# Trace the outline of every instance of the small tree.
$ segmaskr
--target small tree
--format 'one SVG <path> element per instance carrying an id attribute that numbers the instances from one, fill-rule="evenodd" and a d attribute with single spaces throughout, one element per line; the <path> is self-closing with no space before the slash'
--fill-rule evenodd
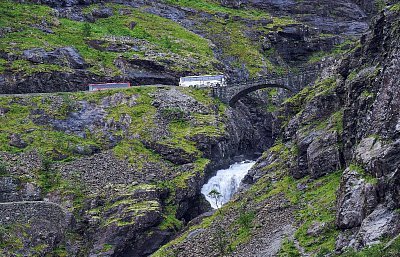
<path id="1" fill-rule="evenodd" d="M 208 194 L 211 198 L 215 200 L 215 204 L 220 213 L 221 213 L 221 210 L 219 209 L 220 207 L 218 201 L 222 196 L 222 194 L 218 191 L 216 189 L 212 189 Z"/>

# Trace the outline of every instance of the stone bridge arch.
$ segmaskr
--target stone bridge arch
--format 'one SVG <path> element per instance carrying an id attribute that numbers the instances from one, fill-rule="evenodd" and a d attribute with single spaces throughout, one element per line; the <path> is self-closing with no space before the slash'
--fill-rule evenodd
<path id="1" fill-rule="evenodd" d="M 242 89 L 230 97 L 228 104 L 232 107 L 235 106 L 235 105 L 239 99 L 245 96 L 250 93 L 261 89 L 268 88 L 282 88 L 287 90 L 291 92 L 294 92 L 294 89 L 284 85 L 274 84 L 263 84 L 259 85 L 256 85 L 247 87 L 243 89 Z"/>
<path id="2" fill-rule="evenodd" d="M 298 71 L 296 74 L 290 73 L 284 75 L 280 75 L 272 74 L 269 76 L 262 77 L 255 79 L 250 80 L 239 83 L 231 82 L 227 86 L 223 87 L 217 87 L 212 89 L 212 95 L 217 98 L 233 107 L 237 102 L 241 98 L 252 92 L 262 89 L 267 88 L 280 88 L 285 89 L 291 92 L 295 92 L 299 90 L 305 86 L 315 81 L 316 78 L 319 73 L 319 68 L 314 70 L 308 70 Z"/>

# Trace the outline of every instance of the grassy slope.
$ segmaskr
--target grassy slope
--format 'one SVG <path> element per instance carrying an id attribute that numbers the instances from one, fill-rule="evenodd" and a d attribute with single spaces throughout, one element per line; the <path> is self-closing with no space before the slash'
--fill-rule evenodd
<path id="1" fill-rule="evenodd" d="M 30 4 L 20 4 L 10 1 L 1 1 L 0 6 L 0 26 L 11 28 L 17 32 L 7 33 L 5 37 L 0 38 L 0 49 L 6 52 L 20 54 L 24 50 L 39 47 L 48 50 L 52 50 L 59 47 L 70 46 L 77 48 L 83 57 L 91 66 L 90 70 L 96 74 L 116 75 L 121 73 L 113 63 L 114 59 L 121 56 L 127 59 L 133 58 L 148 59 L 156 61 L 171 60 L 175 62 L 171 68 L 177 71 L 193 69 L 198 72 L 210 72 L 214 71 L 213 63 L 217 63 L 209 46 L 208 41 L 183 28 L 178 24 L 158 16 L 146 13 L 141 10 L 114 4 L 107 5 L 114 10 L 114 15 L 108 18 L 99 19 L 89 25 L 91 33 L 84 32 L 85 23 L 56 17 L 53 10 L 46 6 Z M 123 37 L 128 37 L 134 40 L 142 40 L 137 42 L 138 46 L 145 44 L 147 50 L 138 52 L 131 50 L 120 53 L 96 50 L 88 46 L 87 40 L 107 40 L 110 36 Z M 70 68 L 43 64 L 33 65 L 23 60 L 17 60 L 10 63 L 0 60 L 0 66 L 2 70 L 18 71 L 30 74 L 39 71 L 64 70 L 68 71 Z M 53 30 L 54 34 L 48 34 L 36 28 L 39 23 L 47 23 L 49 28 Z M 128 25 L 132 22 L 137 22 L 136 27 L 131 30 Z M 151 53 L 163 53 L 164 57 L 158 57 L 154 54 L 147 58 Z M 119 15 L 120 8 L 131 14 Z M 92 5 L 88 9 L 97 7 Z M 190 61 L 186 60 L 190 57 Z"/>
<path id="2" fill-rule="evenodd" d="M 6 33 L 5 37 L 0 38 L 0 48 L 5 52 L 20 55 L 23 50 L 39 47 L 48 50 L 53 50 L 59 47 L 72 46 L 76 48 L 90 66 L 89 70 L 95 74 L 112 76 L 121 74 L 121 70 L 115 66 L 114 60 L 120 57 L 127 59 L 151 60 L 163 65 L 170 62 L 169 68 L 176 72 L 209 73 L 221 72 L 219 62 L 214 57 L 209 41 L 187 30 L 177 23 L 146 12 L 142 9 L 135 9 L 127 6 L 115 4 L 105 4 L 114 10 L 114 15 L 108 18 L 101 18 L 92 23 L 79 22 L 57 17 L 54 10 L 49 7 L 41 5 L 15 3 L 10 0 L 0 1 L 0 27 L 12 28 L 13 33 Z M 299 22 L 287 17 L 273 17 L 266 12 L 254 9 L 235 9 L 224 7 L 215 1 L 211 0 L 194 1 L 190 0 L 164 0 L 166 4 L 192 8 L 200 12 L 211 14 L 209 18 L 205 18 L 196 13 L 189 14 L 188 18 L 199 22 L 194 25 L 195 29 L 202 31 L 206 38 L 211 39 L 221 53 L 219 59 L 228 60 L 230 68 L 239 68 L 244 65 L 249 72 L 250 76 L 255 76 L 261 72 L 283 72 L 283 68 L 272 63 L 269 59 L 274 52 L 274 48 L 267 52 L 262 52 L 262 38 L 270 32 L 280 30 L 285 26 Z M 66 65 L 38 64 L 33 64 L 22 59 L 10 61 L 0 58 L 0 72 L 7 71 L 19 72 L 30 74 L 37 72 L 60 71 L 72 71 Z M 103 46 L 106 47 L 112 43 L 110 37 L 117 37 L 117 41 L 121 42 L 123 37 L 129 38 L 131 50 L 120 52 L 114 52 L 106 50 L 96 50 L 88 45 L 89 40 L 104 40 Z M 253 25 L 249 27 L 247 20 L 253 21 L 262 20 L 268 20 L 273 21 L 265 25 Z M 82 11 L 88 14 L 99 5 L 90 5 Z M 55 33 L 50 34 L 42 31 L 38 28 L 44 25 Z M 312 58 L 314 61 L 330 53 L 320 53 Z M 128 28 L 132 21 L 138 24 L 132 29 Z M 132 50 L 133 45 L 140 48 Z M 226 15 L 223 19 L 221 14 Z"/>
<path id="3" fill-rule="evenodd" d="M 282 72 L 282 68 L 272 64 L 268 58 L 268 53 L 263 53 L 261 47 L 262 37 L 257 40 L 251 40 L 246 34 L 251 31 L 265 35 L 271 32 L 282 29 L 283 26 L 299 23 L 288 17 L 274 17 L 263 11 L 252 9 L 234 9 L 221 6 L 217 1 L 209 0 L 194 1 L 190 0 L 164 0 L 165 3 L 187 7 L 200 11 L 216 15 L 212 18 L 204 22 L 199 27 L 208 37 L 213 39 L 222 51 L 222 58 L 235 58 L 232 64 L 233 68 L 239 68 L 244 64 L 249 72 L 250 76 L 254 76 L 262 71 L 267 72 Z M 255 20 L 271 20 L 272 22 L 265 26 L 260 24 L 249 28 L 246 23 L 246 19 Z M 217 14 L 224 14 L 230 18 L 220 18 Z M 193 16 L 192 19 L 199 19 L 199 17 Z M 239 17 L 242 19 L 233 19 L 233 17 Z"/>

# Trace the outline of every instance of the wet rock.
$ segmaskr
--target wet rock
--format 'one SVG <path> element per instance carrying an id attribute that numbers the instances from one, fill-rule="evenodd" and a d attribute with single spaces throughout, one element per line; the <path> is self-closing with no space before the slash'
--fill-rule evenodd
<path id="1" fill-rule="evenodd" d="M 113 10 L 110 8 L 94 8 L 91 13 L 95 18 L 107 18 L 113 16 Z"/>
<path id="2" fill-rule="evenodd" d="M 41 48 L 35 48 L 23 51 L 23 55 L 25 59 L 34 63 L 44 63 L 60 65 L 65 65 L 72 68 L 77 69 L 82 69 L 88 67 L 86 63 L 82 57 L 77 50 L 73 47 L 62 47 L 64 48 L 59 48 L 51 52 L 48 52 Z"/>
<path id="3" fill-rule="evenodd" d="M 312 142 L 307 149 L 307 160 L 308 164 L 309 172 L 312 178 L 317 178 L 335 171 L 340 168 L 339 151 L 337 131 L 328 132 L 323 134 Z"/>
<path id="4" fill-rule="evenodd" d="M 381 205 L 380 205 L 368 216 L 364 219 L 362 223 L 358 234 L 356 240 L 355 246 L 358 248 L 378 243 L 381 240 L 388 237 L 391 238 L 396 235 L 400 232 L 400 226 L 399 222 L 400 215 L 396 211 L 390 210 Z"/>
<path id="5" fill-rule="evenodd" d="M 138 256 L 142 257 L 151 255 L 153 253 L 163 245 L 169 241 L 174 233 L 167 231 L 163 231 L 155 229 L 148 233 L 144 233 L 140 235 L 136 238 L 136 241 L 133 246 L 129 249 L 124 249 L 123 256 L 137 257 Z"/>
<path id="6" fill-rule="evenodd" d="M 323 233 L 326 228 L 327 228 L 327 224 L 323 222 L 313 222 L 307 230 L 307 235 L 312 236 L 318 236 L 322 233 Z"/>
<path id="7" fill-rule="evenodd" d="M 366 183 L 362 176 L 358 171 L 348 167 L 343 174 L 338 194 L 336 223 L 339 228 L 344 229 L 349 229 L 360 226 L 364 218 L 372 212 L 378 203 L 377 191 L 375 186 L 370 184 Z"/>
<path id="8" fill-rule="evenodd" d="M 22 139 L 20 134 L 18 134 L 14 133 L 9 136 L 9 145 L 12 146 L 19 148 L 24 148 L 28 146 L 28 144 Z"/>

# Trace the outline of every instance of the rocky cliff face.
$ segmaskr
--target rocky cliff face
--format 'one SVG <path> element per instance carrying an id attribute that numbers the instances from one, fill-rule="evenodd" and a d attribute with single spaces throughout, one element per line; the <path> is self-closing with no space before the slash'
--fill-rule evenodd
<path id="1" fill-rule="evenodd" d="M 232 202 L 210 217 L 191 227 L 177 239 L 159 250 L 155 256 L 217 256 L 223 254 L 230 256 L 336 256 L 360 256 L 352 250 L 360 251 L 371 246 L 366 252 L 372 256 L 398 256 L 398 239 L 385 243 L 399 234 L 398 194 L 399 124 L 400 106 L 398 100 L 399 84 L 395 77 L 399 67 L 399 5 L 395 4 L 381 12 L 374 22 L 372 31 L 362 37 L 359 45 L 331 67 L 325 69 L 314 86 L 305 88 L 298 94 L 284 101 L 278 112 L 281 116 L 281 140 L 261 157 L 243 181 L 242 191 Z M 200 243 L 208 240 L 209 244 Z"/>

